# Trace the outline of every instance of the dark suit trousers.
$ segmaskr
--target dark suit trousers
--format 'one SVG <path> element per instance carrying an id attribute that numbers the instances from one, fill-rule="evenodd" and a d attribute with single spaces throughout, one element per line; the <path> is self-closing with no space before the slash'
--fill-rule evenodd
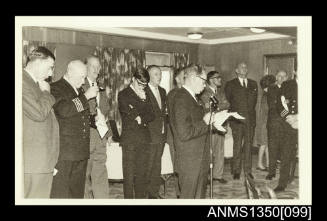
<path id="1" fill-rule="evenodd" d="M 298 131 L 292 128 L 291 127 L 288 123 L 284 122 L 283 121 L 284 133 L 282 139 L 283 144 L 282 142 L 281 160 L 280 175 L 279 182 L 279 186 L 283 188 L 286 188 L 288 181 L 289 181 L 290 173 L 291 162 L 293 162 L 295 157 L 296 157 L 296 147 L 298 140 Z"/>
<path id="2" fill-rule="evenodd" d="M 243 161 L 243 166 L 245 174 L 246 173 L 251 173 L 252 165 L 252 154 L 251 152 L 253 140 L 254 130 L 255 127 L 248 124 L 237 122 L 231 122 L 230 125 L 232 130 L 233 144 L 233 156 L 232 173 L 235 174 L 240 174 L 242 169 L 242 163 Z"/>
<path id="3" fill-rule="evenodd" d="M 122 156 L 123 170 L 124 184 L 123 182 L 124 198 L 127 199 L 131 199 L 135 198 L 140 199 L 145 198 L 146 194 L 146 187 L 147 181 L 146 176 L 146 172 L 148 160 L 148 144 L 122 144 Z"/>
<path id="4" fill-rule="evenodd" d="M 270 120 L 267 125 L 268 136 L 268 140 L 269 160 L 269 174 L 274 175 L 276 174 L 276 166 L 279 153 L 280 154 L 283 141 L 282 139 L 284 132 L 283 133 L 284 128 L 281 121 L 279 120 Z"/>
<path id="5" fill-rule="evenodd" d="M 184 168 L 182 172 L 181 170 L 178 175 L 178 179 L 180 190 L 180 198 L 183 199 L 204 199 L 205 197 L 207 184 L 208 180 L 209 166 L 209 150 L 205 150 L 207 151 L 204 153 L 200 167 L 199 173 L 198 174 L 194 174 L 194 170 L 197 170 L 194 168 Z"/>
<path id="6" fill-rule="evenodd" d="M 158 196 L 161 182 L 161 159 L 163 152 L 165 143 L 159 143 L 157 144 L 150 144 L 149 147 L 149 158 L 147 170 L 147 175 L 146 175 L 148 182 L 147 192 L 150 197 L 154 197 Z"/>
<path id="7" fill-rule="evenodd" d="M 55 168 L 58 170 L 57 174 L 54 176 L 52 186 L 51 194 L 50 198 L 84 198 L 84 194 L 85 182 L 87 165 L 88 159 L 84 160 L 78 161 L 73 161 L 63 160 L 58 162 Z"/>

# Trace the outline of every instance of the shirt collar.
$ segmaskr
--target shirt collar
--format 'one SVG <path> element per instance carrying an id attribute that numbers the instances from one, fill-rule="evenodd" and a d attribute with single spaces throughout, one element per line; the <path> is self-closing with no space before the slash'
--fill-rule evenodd
<path id="1" fill-rule="evenodd" d="M 92 84 L 93 82 L 96 86 L 97 84 L 96 80 L 94 83 L 88 76 L 87 79 L 89 83 L 90 87 Z"/>
<path id="2" fill-rule="evenodd" d="M 37 80 L 32 73 L 25 69 L 24 69 L 29 75 L 33 80 L 36 84 L 38 81 Z"/>
<path id="3" fill-rule="evenodd" d="M 77 94 L 79 94 L 77 88 L 73 86 L 73 85 L 68 79 L 65 75 L 63 78 L 71 85 Z"/>
<path id="4" fill-rule="evenodd" d="M 189 88 L 185 85 L 181 86 L 186 89 L 197 102 L 196 96 L 195 98 L 195 93 Z"/>
<path id="5" fill-rule="evenodd" d="M 209 85 L 207 86 L 215 93 L 216 93 L 216 89 L 212 87 Z"/>

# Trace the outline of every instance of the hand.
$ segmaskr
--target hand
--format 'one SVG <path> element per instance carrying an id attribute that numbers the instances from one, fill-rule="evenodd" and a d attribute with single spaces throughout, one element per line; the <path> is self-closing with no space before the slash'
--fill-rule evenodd
<path id="1" fill-rule="evenodd" d="M 141 124 L 141 120 L 140 116 L 138 116 L 134 119 L 138 122 L 139 126 Z"/>
<path id="2" fill-rule="evenodd" d="M 96 86 L 91 86 L 93 87 L 89 87 L 88 89 L 84 94 L 85 96 L 88 100 L 92 98 L 96 97 L 99 90 L 100 89 Z"/>
<path id="3" fill-rule="evenodd" d="M 208 114 L 207 112 L 203 118 L 204 121 L 208 126 L 210 122 L 209 123 L 210 119 L 210 117 L 211 113 L 209 111 Z"/>
<path id="4" fill-rule="evenodd" d="M 50 87 L 49 83 L 43 80 L 42 81 L 38 81 L 39 87 L 41 91 L 46 91 L 50 92 Z"/>
<path id="5" fill-rule="evenodd" d="M 297 114 L 291 114 L 293 115 L 288 115 L 286 118 L 286 122 L 290 124 L 292 128 L 297 129 L 298 129 L 298 119 Z"/>

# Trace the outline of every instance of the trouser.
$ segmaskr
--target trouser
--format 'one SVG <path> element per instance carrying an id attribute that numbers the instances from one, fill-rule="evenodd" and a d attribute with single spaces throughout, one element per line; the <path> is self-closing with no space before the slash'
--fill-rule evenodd
<path id="1" fill-rule="evenodd" d="M 209 166 L 209 151 L 207 150 L 203 155 L 200 165 L 192 164 L 190 161 L 188 165 L 189 167 L 187 168 L 183 168 L 179 171 L 178 178 L 180 190 L 180 198 L 183 199 L 201 199 L 205 198 L 207 184 L 208 180 Z M 195 171 L 199 171 L 196 174 Z M 195 167 L 200 167 L 199 169 Z"/>
<path id="2" fill-rule="evenodd" d="M 279 185 L 277 185 L 285 189 L 289 181 L 290 173 L 291 162 L 293 162 L 295 157 L 296 157 L 296 147 L 298 140 L 298 132 L 297 130 L 292 128 L 287 122 L 283 122 L 284 132 L 282 139 L 283 145 L 282 143 L 281 162 L 280 172 Z"/>
<path id="3" fill-rule="evenodd" d="M 269 161 L 269 174 L 271 175 L 275 175 L 276 173 L 277 161 L 279 153 L 280 155 L 283 140 L 282 139 L 284 132 L 284 128 L 281 121 L 277 119 L 273 120 L 268 121 L 267 127 L 268 135 L 268 141 Z"/>
<path id="4" fill-rule="evenodd" d="M 122 144 L 122 152 L 123 174 L 124 180 L 123 184 L 124 196 L 125 199 L 131 199 L 136 198 L 140 199 L 145 198 L 146 194 L 146 183 L 147 185 L 146 173 L 147 165 L 149 157 L 148 156 L 148 144 Z"/>
<path id="5" fill-rule="evenodd" d="M 87 165 L 87 159 L 85 160 L 75 161 L 63 160 L 59 160 L 55 168 L 58 170 L 57 174 L 54 176 L 53 181 L 51 193 L 51 198 L 83 198 L 84 196 L 85 181 Z"/>
<path id="6" fill-rule="evenodd" d="M 53 178 L 53 173 L 24 173 L 24 197 L 27 198 L 50 198 L 50 195 Z"/>
<path id="7" fill-rule="evenodd" d="M 84 198 L 89 198 L 104 199 L 109 198 L 109 191 L 108 176 L 107 169 L 105 163 L 105 161 L 100 160 L 96 160 L 92 158 L 88 160 L 88 164 L 86 174 L 85 190 L 84 194 Z"/>
<path id="8" fill-rule="evenodd" d="M 161 143 L 157 144 L 150 144 L 149 147 L 149 158 L 147 168 L 147 173 L 146 175 L 148 183 L 147 188 L 148 196 L 150 197 L 154 197 L 158 196 L 159 192 L 160 185 L 162 180 L 161 179 L 161 160 L 164 148 L 165 143 Z"/>
<path id="9" fill-rule="evenodd" d="M 223 177 L 224 161 L 224 142 L 225 138 L 224 135 L 218 134 L 219 133 L 216 133 L 212 134 L 212 139 L 213 155 L 214 159 L 212 160 L 214 161 L 213 164 L 214 165 L 213 170 L 213 178 L 217 179 L 221 179 Z"/>
<path id="10" fill-rule="evenodd" d="M 252 165 L 252 154 L 251 152 L 253 139 L 254 131 L 255 126 L 243 123 L 237 122 L 231 122 L 230 125 L 232 130 L 233 144 L 233 161 L 232 166 L 233 174 L 241 174 L 242 164 L 243 161 L 243 166 L 245 174 L 246 173 L 251 173 Z"/>

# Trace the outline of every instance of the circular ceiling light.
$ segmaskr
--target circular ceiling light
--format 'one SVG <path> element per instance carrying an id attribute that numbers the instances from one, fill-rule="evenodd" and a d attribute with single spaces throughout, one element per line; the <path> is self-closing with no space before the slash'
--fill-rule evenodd
<path id="1" fill-rule="evenodd" d="M 262 33 L 266 31 L 265 29 L 255 28 L 250 28 L 251 31 L 255 33 Z"/>
<path id="2" fill-rule="evenodd" d="M 187 34 L 188 38 L 195 40 L 201 39 L 203 35 L 203 33 L 199 32 L 191 32 L 193 33 L 189 33 Z"/>

